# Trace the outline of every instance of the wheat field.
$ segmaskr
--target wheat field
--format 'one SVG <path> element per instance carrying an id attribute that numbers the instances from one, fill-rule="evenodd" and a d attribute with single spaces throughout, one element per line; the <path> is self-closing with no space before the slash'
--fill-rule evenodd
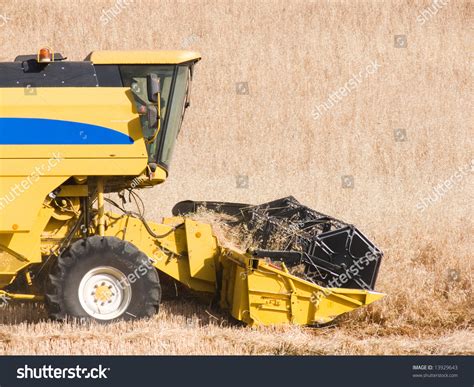
<path id="1" fill-rule="evenodd" d="M 473 304 L 473 173 L 474 167 L 472 89 L 473 1 L 451 1 L 436 8 L 428 1 L 199 1 L 123 1 L 120 8 L 115 0 L 4 0 L 0 5 L 0 61 L 9 61 L 19 54 L 28 54 L 47 44 L 73 60 L 82 60 L 90 51 L 102 49 L 190 49 L 202 52 L 203 59 L 196 67 L 192 99 L 174 154 L 168 182 L 143 193 L 149 218 L 157 220 L 167 215 L 175 202 L 187 199 L 261 203 L 291 194 L 306 205 L 356 225 L 385 252 L 376 288 L 388 296 L 367 308 L 343 317 L 337 324 L 320 330 L 299 327 L 245 328 L 193 298 L 172 297 L 164 301 L 159 314 L 150 320 L 104 326 L 49 322 L 41 305 L 11 305 L 0 309 L 0 354 L 443 354 L 474 354 Z M 340 89 L 353 81 L 349 92 Z"/>

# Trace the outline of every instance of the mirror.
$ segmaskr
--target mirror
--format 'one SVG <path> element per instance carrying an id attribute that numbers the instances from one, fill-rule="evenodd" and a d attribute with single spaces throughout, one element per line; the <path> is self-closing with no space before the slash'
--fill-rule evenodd
<path id="1" fill-rule="evenodd" d="M 153 105 L 149 105 L 148 107 L 147 105 L 147 114 L 148 126 L 151 128 L 157 128 L 158 124 L 158 112 L 157 107 Z"/>
<path id="2" fill-rule="evenodd" d="M 155 74 L 152 73 L 147 75 L 147 90 L 149 102 L 158 103 L 160 91 L 160 78 Z"/>

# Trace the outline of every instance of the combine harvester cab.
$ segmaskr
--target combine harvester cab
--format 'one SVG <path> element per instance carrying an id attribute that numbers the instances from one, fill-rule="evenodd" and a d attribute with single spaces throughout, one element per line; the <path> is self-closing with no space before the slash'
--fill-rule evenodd
<path id="1" fill-rule="evenodd" d="M 208 202 L 180 202 L 173 210 L 175 216 L 158 223 L 148 222 L 144 216 L 145 208 L 135 191 L 164 183 L 168 175 L 171 157 L 188 103 L 195 64 L 201 59 L 199 53 L 187 51 L 99 51 L 91 53 L 84 61 L 69 62 L 60 54 L 44 47 L 37 55 L 18 56 L 13 62 L 0 63 L 0 295 L 3 299 L 45 301 L 51 318 L 84 318 L 104 322 L 153 316 L 157 312 L 161 298 L 160 276 L 167 275 L 192 290 L 206 295 L 248 325 L 293 323 L 298 324 L 325 324 L 341 314 L 371 303 L 382 296 L 374 288 L 382 253 L 354 227 L 303 206 L 291 197 L 257 206 L 245 204 Z M 202 206 L 230 216 L 229 226 L 243 228 L 255 236 L 253 250 L 241 251 L 220 245 L 209 224 L 197 222 L 187 215 Z M 123 208 L 126 197 L 137 204 L 136 212 Z M 122 205 L 106 196 L 115 192 L 122 200 Z M 106 204 L 120 210 L 119 214 L 108 211 Z"/>

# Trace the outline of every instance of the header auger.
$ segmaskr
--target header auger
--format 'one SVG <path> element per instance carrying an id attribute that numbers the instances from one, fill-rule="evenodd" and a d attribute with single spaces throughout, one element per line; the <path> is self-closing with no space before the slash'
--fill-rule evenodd
<path id="1" fill-rule="evenodd" d="M 198 53 L 186 51 L 104 51 L 91 53 L 83 62 L 69 62 L 60 54 L 45 48 L 36 55 L 19 56 L 12 62 L 0 64 L 0 294 L 11 299 L 45 301 L 51 317 L 61 319 L 68 317 L 111 321 L 151 316 L 157 312 L 161 297 L 160 276 L 167 275 L 192 290 L 206 295 L 234 317 L 250 325 L 290 324 L 325 324 L 342 314 L 371 303 L 382 297 L 374 288 L 382 253 L 355 227 L 305 207 L 290 197 L 260 205 L 208 202 L 181 202 L 174 207 L 173 216 L 158 224 L 145 220 L 144 205 L 134 191 L 166 181 L 172 153 L 189 100 L 189 91 L 195 64 L 201 59 Z M 256 245 L 246 251 L 221 246 L 210 225 L 196 221 L 186 215 L 204 207 L 229 216 L 229 225 L 244 228 L 254 236 Z M 137 202 L 137 211 L 128 211 L 105 194 L 117 192 Z"/>

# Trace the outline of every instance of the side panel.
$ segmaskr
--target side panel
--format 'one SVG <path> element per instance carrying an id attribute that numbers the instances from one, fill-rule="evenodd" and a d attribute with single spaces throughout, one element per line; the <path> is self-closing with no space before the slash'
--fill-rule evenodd
<path id="1" fill-rule="evenodd" d="M 5 233 L 28 233 L 36 222 L 45 197 L 55 188 L 67 179 L 67 177 L 57 176 L 46 176 L 40 177 L 27 174 L 16 176 L 6 176 L 2 174 L 0 177 L 0 238 Z M 4 160 L 0 160 L 0 168 L 5 168 Z"/>
<path id="2" fill-rule="evenodd" d="M 216 266 L 215 262 L 217 253 L 217 244 L 210 225 L 200 223 L 187 219 L 185 223 L 186 233 L 187 251 L 190 269 L 190 274 L 192 277 L 215 283 L 216 279 Z"/>
<path id="3" fill-rule="evenodd" d="M 234 294 L 232 302 L 232 312 L 233 316 L 251 325 L 294 324 L 302 325 L 325 324 L 333 320 L 338 316 L 369 304 L 383 297 L 385 295 L 377 292 L 356 289 L 334 288 L 325 288 L 301 279 L 290 274 L 284 270 L 280 270 L 259 260 L 258 268 L 254 269 L 249 267 L 246 271 L 238 273 L 239 277 L 234 280 Z"/>
<path id="4" fill-rule="evenodd" d="M 147 153 L 143 139 L 138 115 L 135 109 L 132 94 L 128 88 L 81 87 L 77 88 L 66 88 L 0 88 L 0 158 L 14 158 L 39 159 L 50 158 L 53 152 L 58 152 L 65 158 L 109 158 L 113 159 L 130 158 L 141 158 L 146 161 Z M 103 138 L 106 132 L 108 140 L 97 143 L 97 139 Z M 123 169 L 127 172 L 127 163 L 123 162 Z M 36 119 L 36 121 L 29 122 L 25 119 Z"/>
<path id="5" fill-rule="evenodd" d="M 130 90 L 125 88 L 75 87 L 53 88 L 19 88 L 0 88 L 0 232 L 23 232 L 30 231 L 46 195 L 72 176 L 138 176 L 145 170 L 147 163 L 147 154 L 138 117 Z M 164 180 L 167 176 L 158 168 L 156 178 Z"/>
<path id="6" fill-rule="evenodd" d="M 7 286 L 15 279 L 19 271 L 32 263 L 41 263 L 41 234 L 49 221 L 54 210 L 50 208 L 43 207 L 34 219 L 34 223 L 29 232 L 3 233 L 0 234 L 0 288 Z"/>
<path id="7" fill-rule="evenodd" d="M 132 243 L 149 257 L 156 269 L 168 275 L 193 290 L 201 292 L 214 293 L 216 288 L 214 277 L 209 275 L 209 271 L 214 269 L 214 261 L 210 265 L 209 254 L 212 250 L 217 258 L 218 246 L 214 235 L 202 232 L 210 225 L 202 225 L 203 229 L 196 230 L 197 225 L 187 227 L 181 226 L 175 229 L 174 226 L 183 223 L 183 218 L 169 218 L 164 220 L 166 224 L 148 223 L 154 233 L 163 235 L 163 238 L 156 239 L 147 232 L 142 222 L 136 218 L 124 217 L 108 213 L 109 221 L 104 235 L 119 237 Z M 191 232 L 195 235 L 199 230 L 203 233 L 200 238 L 201 250 L 207 252 L 202 257 L 197 249 L 190 256 L 187 242 L 188 238 L 187 234 Z M 202 267 L 198 272 L 192 271 L 191 267 Z M 192 259 L 193 265 L 189 264 Z M 198 274 L 196 277 L 193 273 Z"/>

